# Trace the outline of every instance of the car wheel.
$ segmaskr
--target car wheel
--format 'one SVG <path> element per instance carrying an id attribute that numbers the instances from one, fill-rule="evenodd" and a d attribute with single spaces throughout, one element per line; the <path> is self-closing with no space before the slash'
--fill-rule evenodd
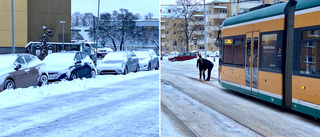
<path id="1" fill-rule="evenodd" d="M 91 73 L 91 78 L 95 78 L 96 76 L 96 74 L 94 70 L 92 70 Z"/>
<path id="2" fill-rule="evenodd" d="M 155 70 L 158 70 L 159 68 L 159 62 L 157 62 L 157 66 L 156 66 Z"/>
<path id="3" fill-rule="evenodd" d="M 174 58 L 171 60 L 174 62 L 177 60 Z"/>
<path id="4" fill-rule="evenodd" d="M 139 66 L 138 64 L 135 72 L 135 73 L 139 71 Z"/>
<path id="5" fill-rule="evenodd" d="M 5 82 L 4 90 L 5 89 L 15 89 L 15 84 L 13 80 L 9 79 L 8 78 Z"/>
<path id="6" fill-rule="evenodd" d="M 128 69 L 126 65 L 125 68 L 123 75 L 126 75 L 128 73 Z"/>
<path id="7" fill-rule="evenodd" d="M 69 80 L 72 80 L 77 79 L 77 76 L 73 71 L 70 76 Z"/>
<path id="8" fill-rule="evenodd" d="M 149 62 L 148 67 L 148 71 L 152 70 L 151 69 L 151 64 Z"/>
<path id="9" fill-rule="evenodd" d="M 37 85 L 41 86 L 49 84 L 48 83 L 48 77 L 45 75 L 41 75 L 39 80 L 39 84 Z"/>

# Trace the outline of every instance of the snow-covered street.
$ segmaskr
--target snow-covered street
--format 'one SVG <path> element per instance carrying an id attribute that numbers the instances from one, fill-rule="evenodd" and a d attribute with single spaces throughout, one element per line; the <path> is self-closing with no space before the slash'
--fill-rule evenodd
<path id="1" fill-rule="evenodd" d="M 0 93 L 0 128 L 0 136 L 32 136 L 36 137 L 41 136 L 64 136 L 68 137 L 73 136 L 148 136 L 159 136 L 159 70 L 143 71 L 136 73 L 130 73 L 127 75 L 100 75 L 92 79 L 79 79 L 72 81 L 66 81 L 41 87 L 30 87 L 25 89 L 7 90 Z"/>
<path id="2" fill-rule="evenodd" d="M 218 62 L 214 62 L 215 65 L 212 71 L 211 81 L 205 82 L 199 82 L 199 72 L 196 66 L 196 59 L 178 62 L 171 62 L 164 58 L 161 64 L 161 102 L 169 109 L 197 136 L 262 136 L 319 136 L 320 132 L 320 124 L 315 120 L 311 119 L 307 116 L 283 110 L 282 108 L 250 97 L 234 93 L 233 91 L 222 88 L 218 83 L 217 79 L 218 69 Z M 170 136 L 184 136 L 185 133 L 180 130 L 180 126 L 173 122 L 170 117 L 162 109 L 161 118 L 161 134 L 163 137 Z"/>

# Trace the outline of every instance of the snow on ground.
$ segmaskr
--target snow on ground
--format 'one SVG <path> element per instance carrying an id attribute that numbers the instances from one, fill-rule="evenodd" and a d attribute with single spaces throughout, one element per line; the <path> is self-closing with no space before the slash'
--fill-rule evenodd
<path id="1" fill-rule="evenodd" d="M 20 88 L 13 90 L 5 90 L 1 92 L 0 93 L 0 108 L 4 108 L 22 104 L 27 103 L 35 102 L 47 97 L 62 94 L 68 93 L 85 90 L 91 88 L 96 88 L 103 87 L 107 85 L 111 85 L 114 83 L 120 82 L 120 81 L 133 79 L 146 76 L 152 74 L 159 74 L 159 71 L 140 71 L 136 74 L 137 73 L 130 73 L 126 75 L 99 75 L 95 78 L 85 79 L 87 78 L 72 80 L 74 81 L 62 81 L 57 83 L 53 83 L 45 86 L 40 87 L 36 87 Z"/>
<path id="2" fill-rule="evenodd" d="M 56 84 L 52 84 L 41 87 L 31 87 L 22 89 L 8 90 L 0 93 L 1 112 L 5 112 L 0 117 L 0 132 L 0 136 L 26 136 L 30 137 L 47 136 L 116 136 L 159 136 L 159 70 L 141 71 L 137 73 L 130 73 L 126 75 L 100 75 L 92 79 L 79 79 L 72 81 L 63 81 Z"/>
<path id="3" fill-rule="evenodd" d="M 191 97 L 174 88 L 169 85 L 162 84 L 161 90 L 162 94 L 161 98 L 165 98 L 167 103 L 167 108 L 171 104 L 177 107 L 173 110 L 177 112 L 181 109 L 181 114 L 186 115 L 188 114 L 190 110 L 183 111 L 184 106 L 193 107 L 191 110 L 196 110 L 196 107 L 203 108 L 203 104 L 197 100 L 201 100 L 205 106 L 212 106 L 220 112 L 232 112 L 227 114 L 231 117 L 237 119 L 248 126 L 259 131 L 264 135 L 287 136 L 319 136 L 319 123 L 304 118 L 296 114 L 280 110 L 271 106 L 256 102 L 249 99 L 226 92 L 219 89 L 216 87 L 221 87 L 215 79 L 204 83 L 211 83 L 207 85 L 193 80 L 195 79 L 199 79 L 199 72 L 196 66 L 197 59 L 195 59 L 184 61 L 171 62 L 164 58 L 162 63 L 161 76 L 162 79 L 168 80 L 178 87 L 184 89 L 184 92 L 194 96 Z M 214 114 L 214 118 L 202 118 L 186 117 L 188 123 L 195 123 L 199 126 L 209 121 L 218 121 L 226 116 L 218 113 L 212 113 L 210 109 L 199 109 L 210 114 Z M 163 127 L 162 125 L 170 124 L 169 116 L 162 112 L 161 121 L 161 127 L 166 129 L 161 129 L 162 134 L 167 136 L 176 135 L 176 134 L 181 135 L 180 131 L 175 128 L 177 127 L 169 126 Z M 225 122 L 222 119 L 221 124 L 218 124 L 212 127 L 222 128 L 223 129 L 221 133 L 231 126 L 233 129 L 237 129 L 243 133 L 247 133 L 251 136 L 256 136 L 245 129 L 243 129 L 235 123 L 231 121 Z M 216 62 L 213 62 L 215 66 L 213 68 L 211 77 L 216 78 L 218 77 L 218 58 L 216 58 Z M 234 136 L 240 136 L 244 134 L 228 134 Z M 185 83 L 194 83 L 192 86 Z M 204 112 L 201 116 L 207 116 Z M 196 91 L 199 94 L 192 94 Z M 224 106 L 231 106 L 225 109 Z M 207 89 L 212 89 L 209 91 L 204 91 Z M 252 118 L 247 119 L 248 115 Z M 216 86 L 211 86 L 210 84 L 214 84 Z M 197 112 L 202 114 L 202 111 Z M 194 79 L 188 79 L 193 77 Z M 210 124 L 215 122 L 209 122 Z M 232 100 L 231 102 L 227 100 Z M 187 103 L 182 103 L 184 101 Z"/>

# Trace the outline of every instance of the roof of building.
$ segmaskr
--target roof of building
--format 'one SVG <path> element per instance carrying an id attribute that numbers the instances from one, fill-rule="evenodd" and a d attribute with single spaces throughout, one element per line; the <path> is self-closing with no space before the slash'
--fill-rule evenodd
<path id="1" fill-rule="evenodd" d="M 253 11 L 242 14 L 235 16 L 227 18 L 222 25 L 223 27 L 228 26 L 240 23 L 242 23 L 255 20 L 274 16 L 284 14 L 284 11 L 286 6 L 288 2 L 284 2 L 282 3 L 276 4 L 268 7 Z M 320 6 L 320 0 L 299 0 L 297 3 L 296 7 L 296 11 L 297 11 L 301 10 L 318 6 Z"/>

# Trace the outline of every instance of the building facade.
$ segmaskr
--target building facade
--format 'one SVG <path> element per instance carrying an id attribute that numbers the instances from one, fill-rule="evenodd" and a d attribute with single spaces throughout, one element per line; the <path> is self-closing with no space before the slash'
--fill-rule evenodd
<path id="1" fill-rule="evenodd" d="M 14 0 L 14 10 L 15 42 L 15 49 L 17 53 L 22 52 L 26 52 L 25 46 L 28 42 L 32 41 L 39 42 L 44 32 L 41 26 L 45 26 L 52 31 L 52 37 L 49 38 L 48 41 L 57 42 L 63 42 L 63 24 L 60 23 L 60 21 L 65 21 L 64 28 L 64 34 L 65 42 L 71 42 L 71 0 L 40 0 Z M 1 17 L 0 26 L 0 53 L 12 53 L 12 23 L 11 4 L 11 0 L 0 0 L 0 19 Z"/>

